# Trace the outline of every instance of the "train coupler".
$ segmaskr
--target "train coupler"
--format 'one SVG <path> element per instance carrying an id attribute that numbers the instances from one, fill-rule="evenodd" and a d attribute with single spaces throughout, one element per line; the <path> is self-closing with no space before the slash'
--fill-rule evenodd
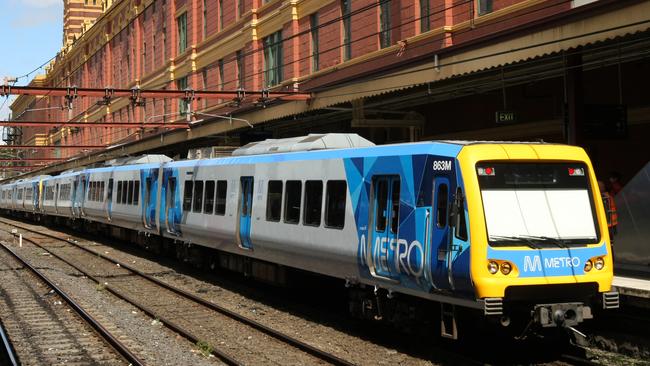
<path id="1" fill-rule="evenodd" d="M 584 320 L 593 318 L 592 312 L 590 307 L 581 303 L 559 303 L 557 304 L 544 304 L 536 305 L 533 313 L 535 322 L 543 327 L 572 327 L 584 321 Z"/>

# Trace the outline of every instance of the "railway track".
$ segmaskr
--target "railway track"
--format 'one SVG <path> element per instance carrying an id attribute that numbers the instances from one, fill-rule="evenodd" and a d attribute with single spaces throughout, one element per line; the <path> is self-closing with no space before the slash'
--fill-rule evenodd
<path id="1" fill-rule="evenodd" d="M 15 352 L 15 350 L 8 337 L 5 330 L 4 324 L 0 320 L 0 338 L 2 342 L 2 347 L 0 350 L 0 363 L 5 365 L 18 366 L 18 358 Z"/>
<path id="2" fill-rule="evenodd" d="M 130 277 L 139 277 L 136 273 L 138 270 L 134 268 L 130 268 L 130 264 L 136 262 L 119 255 L 117 256 L 122 258 L 122 262 L 108 258 L 104 253 L 108 254 L 108 249 L 103 249 L 99 252 L 88 248 L 92 240 L 88 238 L 80 239 L 67 233 L 65 234 L 54 231 L 51 235 L 48 229 L 41 226 L 33 225 L 22 222 L 8 221 L 4 221 L 0 218 L 0 224 L 5 224 L 20 228 L 39 237 L 31 238 L 40 243 L 45 238 L 49 238 L 55 241 L 49 244 L 42 242 L 43 246 L 63 255 L 67 255 L 74 258 L 79 262 L 86 262 L 84 265 L 91 268 L 89 277 L 97 276 L 95 281 L 101 284 L 108 283 L 106 290 L 114 290 L 131 297 L 135 302 L 139 302 L 141 296 L 152 297 L 152 295 L 140 294 L 134 294 L 138 290 L 125 288 L 117 281 L 124 281 Z M 528 362 L 533 359 L 535 363 L 546 365 L 565 365 L 569 364 L 578 365 L 591 365 L 600 364 L 600 357 L 594 359 L 593 355 L 588 357 L 582 350 L 577 347 L 569 347 L 562 351 L 558 350 L 565 347 L 553 347 L 557 352 L 553 352 L 555 356 L 549 355 L 542 355 L 549 352 L 543 352 L 539 356 L 536 351 L 532 351 L 538 347 L 532 347 L 530 351 L 514 352 L 523 354 L 519 357 L 513 356 L 513 363 Z M 431 361 L 436 362 L 446 362 L 453 359 L 455 363 L 483 365 L 486 362 L 490 363 L 496 360 L 503 360 L 503 355 L 494 356 L 496 355 L 489 356 L 481 352 L 470 355 L 464 353 L 463 349 L 467 349 L 469 345 L 459 346 L 443 343 L 442 346 L 433 344 L 421 345 L 431 352 Z M 183 313 L 179 312 L 165 318 L 165 314 L 161 314 L 160 308 L 156 309 L 154 307 L 150 309 L 149 315 L 160 320 L 164 324 L 168 325 L 171 329 L 179 333 L 184 330 L 191 331 L 196 328 L 182 320 L 174 322 L 174 317 L 180 318 L 187 318 L 187 312 Z M 193 338 L 188 338 L 196 343 L 198 339 L 203 342 L 207 342 L 211 345 L 216 341 L 219 347 L 214 349 L 213 355 L 220 350 L 225 351 L 227 356 L 239 356 L 242 352 L 239 347 L 233 347 L 228 340 L 223 345 L 219 340 L 220 335 L 215 335 L 212 339 L 202 338 L 201 332 L 196 332 Z M 262 362 L 257 358 L 249 359 L 247 355 L 245 358 L 235 357 L 231 361 L 237 364 L 250 364 Z M 145 271 L 156 276 L 162 276 L 166 274 L 166 269 L 150 268 Z M 336 362 L 325 361 L 319 358 L 312 359 L 314 360 L 300 362 L 306 364 L 326 363 L 341 364 Z M 110 260 L 109 266 L 111 271 L 105 271 L 105 267 L 101 266 L 96 263 L 100 258 L 103 261 Z M 79 252 L 81 249 L 88 254 L 88 256 L 80 257 L 72 252 Z M 421 359 L 429 359 L 428 352 L 421 351 L 420 357 L 425 356 Z M 274 359 L 273 358 L 265 360 L 264 364 L 273 363 Z M 204 324 L 207 329 L 214 329 L 207 323 L 213 320 L 209 320 Z M 161 282 L 156 278 L 152 278 L 147 282 Z M 290 364 L 292 360 L 286 361 L 284 358 L 282 364 Z M 515 348 L 505 347 L 509 349 L 519 350 L 519 346 L 512 346 Z M 360 362 L 359 360 L 352 362 L 346 362 L 343 364 L 348 364 Z M 232 364 L 232 363 L 221 358 L 225 363 Z M 260 349 L 269 350 L 264 345 Z M 118 269 L 126 270 L 126 272 L 119 272 Z M 75 247 L 74 251 L 66 248 Z M 380 344 L 385 341 L 377 340 Z M 177 289 L 180 293 L 185 291 Z M 209 302 L 207 303 L 216 306 L 215 304 Z M 236 333 L 231 327 L 231 332 Z M 97 273 L 103 273 L 103 275 L 97 275 Z M 206 319 L 202 315 L 201 319 Z M 172 323 L 167 323 L 170 319 Z M 292 357 L 288 353 L 287 357 Z M 201 302 L 206 300 L 199 299 Z M 129 272 L 130 269 L 135 272 Z M 161 299 L 160 302 L 166 301 Z M 432 352 L 431 349 L 437 350 Z M 244 353 L 247 352 L 244 348 Z M 259 338 L 255 336 L 252 338 Z"/>
<path id="3" fill-rule="evenodd" d="M 11 345 L 8 350 L 14 349 L 15 353 L 8 352 L 9 360 L 22 364 L 64 364 L 133 365 L 143 365 L 142 361 L 124 344 L 119 340 L 85 310 L 70 296 L 58 287 L 43 274 L 4 244 L 1 244 L 0 259 L 2 266 L 0 273 L 0 305 L 2 309 L 0 313 L 5 315 L 3 321 L 6 331 L 2 338 L 5 345 Z"/>
<path id="4" fill-rule="evenodd" d="M 31 235 L 23 237 L 23 241 L 33 244 L 82 273 L 116 296 L 130 303 L 169 328 L 202 347 L 204 351 L 211 353 L 225 363 L 230 365 L 251 364 L 320 364 L 351 365 L 352 363 L 244 316 L 161 281 L 127 264 L 110 258 L 83 246 L 70 239 L 39 231 L 27 225 L 0 220 L 2 224 L 22 229 Z M 52 242 L 66 244 L 54 246 Z"/>

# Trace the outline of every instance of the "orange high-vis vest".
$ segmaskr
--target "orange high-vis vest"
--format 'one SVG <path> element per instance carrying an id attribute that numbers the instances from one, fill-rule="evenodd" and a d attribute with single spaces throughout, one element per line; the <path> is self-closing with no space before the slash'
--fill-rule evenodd
<path id="1" fill-rule="evenodd" d="M 606 215 L 608 227 L 611 228 L 617 225 L 617 219 L 618 219 L 616 206 L 613 197 L 609 193 L 605 192 L 606 193 L 602 193 L 602 197 Z"/>

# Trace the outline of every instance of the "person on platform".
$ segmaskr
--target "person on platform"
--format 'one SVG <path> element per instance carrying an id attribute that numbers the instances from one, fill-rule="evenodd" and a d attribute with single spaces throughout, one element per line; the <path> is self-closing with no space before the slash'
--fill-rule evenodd
<path id="1" fill-rule="evenodd" d="M 607 223 L 609 231 L 610 242 L 612 249 L 612 258 L 613 256 L 613 251 L 614 237 L 617 233 L 618 216 L 615 203 L 614 198 L 608 191 L 604 182 L 599 179 L 598 184 L 606 215 Z"/>
<path id="2" fill-rule="evenodd" d="M 609 186 L 608 190 L 609 194 L 613 197 L 617 195 L 622 189 L 621 178 L 620 173 L 619 173 L 615 171 L 610 173 L 608 180 L 608 186 Z"/>

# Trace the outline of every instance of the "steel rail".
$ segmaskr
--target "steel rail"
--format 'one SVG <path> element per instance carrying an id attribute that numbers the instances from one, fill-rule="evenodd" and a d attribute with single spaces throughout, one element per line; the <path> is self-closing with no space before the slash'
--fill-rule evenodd
<path id="1" fill-rule="evenodd" d="M 0 219 L 0 223 L 21 228 L 27 231 L 40 235 L 65 242 L 83 250 L 93 255 L 101 258 L 132 272 L 141 277 L 154 283 L 179 295 L 220 313 L 260 331 L 270 336 L 280 340 L 316 357 L 335 365 L 348 366 L 355 365 L 332 354 L 310 345 L 282 332 L 273 329 L 247 317 L 229 310 L 212 302 L 206 300 L 188 292 L 159 280 L 136 269 L 127 264 L 108 257 L 100 253 L 87 248 L 73 241 L 73 240 L 42 232 L 14 223 L 9 223 Z M 23 237 L 23 240 L 33 241 Z M 50 254 L 56 256 L 55 252 Z"/>
<path id="2" fill-rule="evenodd" d="M 30 264 L 23 258 L 1 242 L 0 246 L 20 262 L 33 273 L 43 281 L 46 285 L 52 289 L 72 307 L 75 311 L 80 316 L 104 339 L 131 364 L 140 366 L 144 365 L 144 363 L 95 319 L 78 304 L 65 292 L 57 286 L 43 274 Z"/>
<path id="3" fill-rule="evenodd" d="M 194 343 L 200 342 L 199 338 L 175 323 L 173 320 L 162 316 L 154 311 L 146 307 L 130 297 L 121 293 L 114 289 L 109 284 L 104 288 L 118 298 L 127 302 L 136 307 L 152 318 L 159 319 L 163 325 Z M 74 263 L 49 250 L 31 238 L 23 237 L 24 241 L 29 242 L 41 249 L 47 252 L 54 257 L 70 266 L 98 284 L 104 283 L 99 278 L 85 271 Z M 242 366 L 242 364 L 229 354 L 214 347 L 210 353 L 218 358 L 228 365 L 235 366 Z M 0 220 L 4 224 L 21 228 L 27 231 L 33 232 L 40 235 L 42 233 L 18 225 Z M 52 235 L 43 234 L 43 236 L 70 243 L 66 240 Z M 7 230 L 1 229 L 7 232 Z"/>
<path id="4" fill-rule="evenodd" d="M 8 359 L 12 366 L 18 366 L 19 364 L 17 360 L 18 358 L 12 345 L 5 331 L 4 325 L 0 319 L 0 338 L 2 339 L 3 347 Z"/>

